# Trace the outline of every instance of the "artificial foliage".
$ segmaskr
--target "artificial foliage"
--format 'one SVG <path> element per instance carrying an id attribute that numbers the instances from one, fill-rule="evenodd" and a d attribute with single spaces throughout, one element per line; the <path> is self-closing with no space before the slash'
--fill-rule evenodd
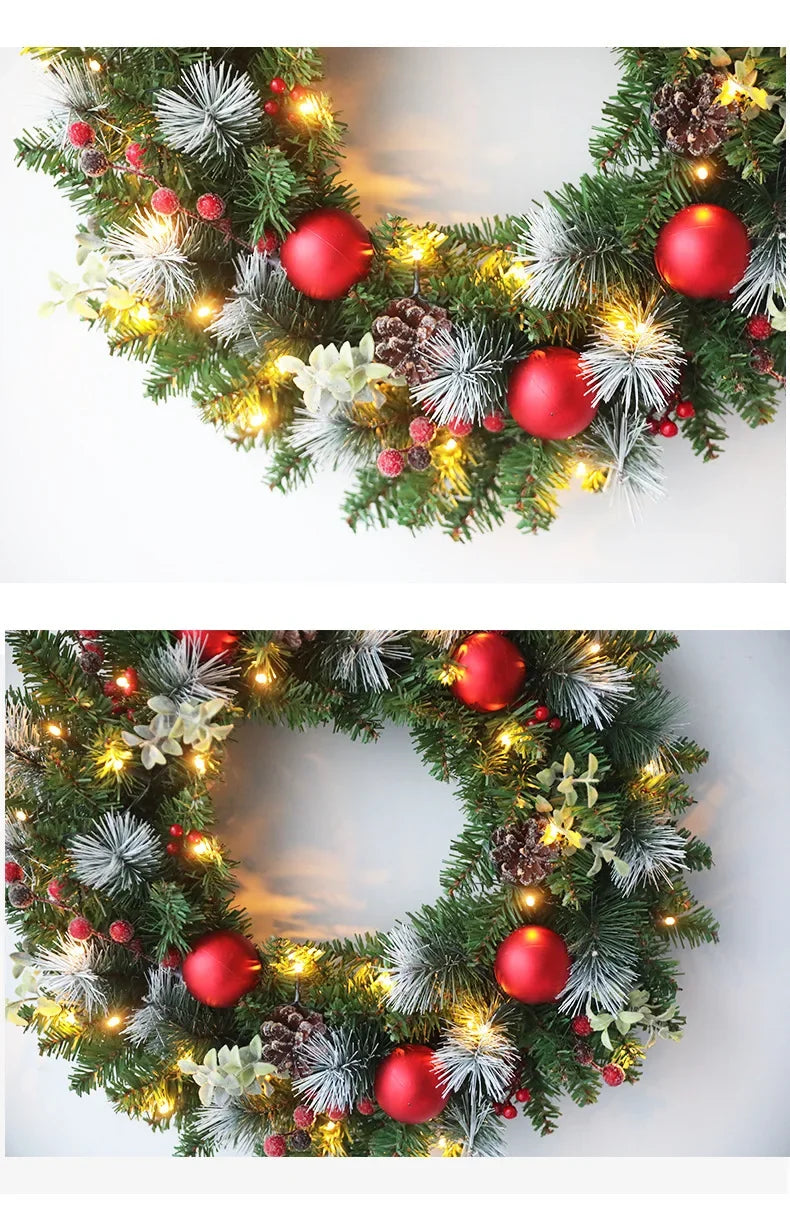
<path id="1" fill-rule="evenodd" d="M 49 122 L 17 139 L 18 162 L 51 175 L 81 214 L 78 239 L 82 276 L 52 276 L 56 296 L 44 309 L 63 303 L 106 332 L 112 352 L 146 362 L 145 392 L 156 401 L 189 393 L 202 417 L 241 449 L 267 449 L 269 486 L 286 493 L 324 467 L 341 467 L 352 475 L 342 512 L 352 528 L 396 522 L 413 530 L 437 525 L 461 541 L 501 522 L 509 511 L 523 531 L 545 530 L 556 516 L 560 491 L 576 480 L 590 493 L 607 491 L 632 508 L 664 492 L 662 453 L 679 433 L 706 462 L 721 453 L 731 413 L 755 427 L 773 419 L 784 369 L 785 274 L 784 55 L 778 48 L 628 48 L 620 51 L 621 80 L 590 140 L 593 171 L 513 216 L 443 226 L 389 215 L 377 222 L 331 300 L 313 298 L 315 239 L 288 261 L 315 211 L 358 209 L 354 188 L 341 179 L 344 127 L 322 85 L 322 58 L 310 48 L 30 48 L 43 65 L 55 109 Z M 683 293 L 654 258 L 662 227 L 693 203 L 724 207 L 747 255 L 711 299 Z M 516 415 L 510 383 L 521 362 L 544 349 L 559 346 L 581 355 L 578 376 L 592 399 L 584 414 L 547 428 L 548 405 L 535 418 Z M 693 281 L 719 263 L 697 255 Z M 723 233 L 718 240 L 721 260 L 736 251 Z"/>
<path id="2" fill-rule="evenodd" d="M 682 823 L 693 801 L 685 780 L 707 757 L 683 730 L 681 706 L 662 686 L 658 666 L 677 641 L 668 633 L 515 631 L 504 634 L 526 664 L 520 693 L 496 712 L 475 710 L 453 693 L 469 632 L 201 631 L 12 632 L 7 636 L 25 685 L 8 693 L 6 708 L 6 911 L 20 935 L 10 1016 L 37 1037 L 40 1052 L 71 1060 L 71 1087 L 79 1094 L 101 1087 L 119 1111 L 161 1128 L 176 1126 L 183 1156 L 230 1150 L 260 1156 L 496 1155 L 506 1149 L 506 1123 L 523 1112 L 541 1134 L 555 1129 L 566 1096 L 582 1107 L 639 1080 L 653 1042 L 681 1034 L 678 949 L 717 939 L 717 922 L 688 886 L 689 874 L 711 866 L 711 850 Z M 352 739 L 374 741 L 385 723 L 405 725 L 429 774 L 453 785 L 465 817 L 441 871 L 441 895 L 383 932 L 338 939 L 252 936 L 250 920 L 234 901 L 233 857 L 216 832 L 213 793 L 239 722 L 285 724 L 296 731 L 321 723 Z M 545 1003 L 511 998 L 495 974 L 504 942 L 525 926 L 529 935 L 547 937 L 569 966 Z M 232 932 L 247 961 L 241 990 L 206 1001 L 189 970 L 219 933 Z M 431 1119 L 406 1123 L 384 1112 L 400 1091 L 386 1076 L 394 1051 L 396 1064 L 415 1062 L 435 1085 L 424 1097 Z"/>

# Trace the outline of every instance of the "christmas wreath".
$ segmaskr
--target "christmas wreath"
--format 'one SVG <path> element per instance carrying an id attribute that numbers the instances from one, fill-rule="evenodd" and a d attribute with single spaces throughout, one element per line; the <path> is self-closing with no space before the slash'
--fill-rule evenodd
<path id="1" fill-rule="evenodd" d="M 784 362 L 784 59 L 779 49 L 641 48 L 621 51 L 622 81 L 590 143 L 596 170 L 517 216 L 440 227 L 388 216 L 368 232 L 355 217 L 355 191 L 338 179 L 344 129 L 321 86 L 322 61 L 312 48 L 38 49 L 56 105 L 51 122 L 17 140 L 19 162 L 50 174 L 86 218 L 77 236 L 82 279 L 52 278 L 58 300 L 107 331 L 111 351 L 147 361 L 146 393 L 157 401 L 189 391 L 202 414 L 241 449 L 270 448 L 269 484 L 283 492 L 310 478 L 317 466 L 344 467 L 355 473 L 343 510 L 351 527 L 397 522 L 413 529 L 438 524 L 458 540 L 499 523 L 510 509 L 523 530 L 546 529 L 557 512 L 558 494 L 576 475 L 589 492 L 607 489 L 630 505 L 663 492 L 662 447 L 681 431 L 705 461 L 718 456 L 731 411 L 754 427 L 771 420 Z"/>
<path id="2" fill-rule="evenodd" d="M 72 1060 L 71 1087 L 79 1094 L 101 1086 L 118 1109 L 160 1128 L 177 1124 L 182 1155 L 231 1150 L 259 1155 L 493 1155 L 503 1151 L 505 1122 L 523 1111 L 542 1134 L 554 1129 L 564 1094 L 582 1106 L 595 1101 L 603 1087 L 634 1084 L 652 1043 L 682 1033 L 675 946 L 717 939 L 716 921 L 688 890 L 686 874 L 712 865 L 710 848 L 680 824 L 692 800 L 683 777 L 706 760 L 706 753 L 680 732 L 680 705 L 662 686 L 656 665 L 676 643 L 673 635 L 651 632 L 84 632 L 8 634 L 25 686 L 8 695 L 6 732 L 7 792 L 6 884 L 9 912 L 25 939 L 13 957 L 20 984 L 10 1015 L 37 1035 L 40 1051 Z M 466 819 L 443 868 L 441 897 L 384 932 L 340 940 L 251 938 L 249 920 L 233 901 L 233 863 L 214 830 L 212 794 L 235 723 L 247 720 L 303 726 L 326 723 L 354 738 L 374 740 L 383 722 L 406 724 L 430 773 L 455 785 Z"/>

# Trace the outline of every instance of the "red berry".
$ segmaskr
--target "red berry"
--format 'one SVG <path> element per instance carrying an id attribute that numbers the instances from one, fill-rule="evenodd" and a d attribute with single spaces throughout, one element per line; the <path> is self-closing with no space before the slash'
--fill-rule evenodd
<path id="1" fill-rule="evenodd" d="M 496 411 L 485 416 L 482 421 L 482 425 L 484 429 L 492 433 L 499 433 L 504 429 L 505 421 L 504 417 L 500 412 Z"/>
<path id="2" fill-rule="evenodd" d="M 85 122 L 81 121 L 76 121 L 70 125 L 67 131 L 68 138 L 72 146 L 78 148 L 82 148 L 89 145 L 93 142 L 95 135 L 93 128 Z"/>
<path id="3" fill-rule="evenodd" d="M 140 169 L 147 148 L 138 143 L 134 142 L 127 145 L 125 152 L 125 157 L 130 166 L 134 169 Z"/>
<path id="4" fill-rule="evenodd" d="M 409 434 L 411 438 L 415 443 L 424 445 L 430 442 L 434 437 L 436 433 L 436 425 L 431 420 L 424 416 L 417 416 L 409 423 Z"/>
<path id="5" fill-rule="evenodd" d="M 549 728 L 554 731 L 561 730 L 562 722 L 561 718 L 555 716 L 550 719 L 548 723 Z"/>
<path id="6" fill-rule="evenodd" d="M 5 866 L 5 883 L 11 883 L 21 881 L 24 875 L 22 867 L 14 861 L 6 861 Z"/>
<path id="7" fill-rule="evenodd" d="M 48 884 L 46 890 L 48 898 L 55 904 L 60 905 L 67 891 L 67 887 L 64 881 L 56 879 L 52 879 Z"/>
<path id="8" fill-rule="evenodd" d="M 274 100 L 267 100 L 264 104 L 264 110 L 267 115 L 274 116 L 278 114 L 280 110 L 280 104 Z"/>
<path id="9" fill-rule="evenodd" d="M 593 1032 L 591 1023 L 586 1015 L 578 1015 L 572 1021 L 571 1026 L 575 1035 L 579 1037 L 587 1037 Z"/>
<path id="10" fill-rule="evenodd" d="M 356 1105 L 356 1108 L 359 1113 L 363 1115 L 368 1116 L 375 1112 L 376 1106 L 374 1102 L 369 1098 L 364 1097 L 359 1099 Z"/>
<path id="11" fill-rule="evenodd" d="M 293 1114 L 293 1121 L 296 1127 L 300 1129 L 309 1129 L 313 1124 L 315 1116 L 313 1111 L 310 1107 L 300 1105 L 295 1108 Z"/>
<path id="12" fill-rule="evenodd" d="M 763 314 L 752 316 L 746 326 L 746 332 L 749 337 L 756 340 L 764 340 L 770 337 L 774 330 L 768 315 Z"/>
<path id="13" fill-rule="evenodd" d="M 689 400 L 682 400 L 677 404 L 676 411 L 677 417 L 681 419 L 689 419 L 694 417 L 696 412 L 693 403 Z"/>
<path id="14" fill-rule="evenodd" d="M 286 82 L 279 76 L 272 79 L 270 83 L 270 89 L 273 93 L 282 94 L 286 92 L 288 88 Z"/>
<path id="15" fill-rule="evenodd" d="M 755 371 L 761 374 L 766 374 L 773 371 L 773 358 L 770 351 L 764 347 L 753 347 L 751 364 Z"/>
<path id="16" fill-rule="evenodd" d="M 610 1063 L 604 1066 L 602 1070 L 602 1076 L 604 1081 L 609 1085 L 615 1087 L 623 1083 L 625 1076 L 624 1070 L 617 1064 Z"/>
<path id="17" fill-rule="evenodd" d="M 78 635 L 83 639 L 91 639 L 95 638 L 98 634 L 98 630 L 79 630 Z"/>
<path id="18" fill-rule="evenodd" d="M 537 718 L 533 718 L 529 719 L 525 722 L 525 726 L 532 727 L 538 724 Z"/>
<path id="19" fill-rule="evenodd" d="M 521 1103 L 528 1103 L 531 1099 L 531 1091 L 527 1088 L 519 1088 L 515 1094 L 516 1100 Z"/>
<path id="20" fill-rule="evenodd" d="M 594 1056 L 592 1048 L 586 1044 L 580 1043 L 575 1048 L 575 1055 L 577 1062 L 584 1066 L 594 1066 Z"/>
<path id="21" fill-rule="evenodd" d="M 129 942 L 128 947 L 131 952 L 138 956 L 141 956 L 143 952 L 143 948 L 141 940 L 135 937 Z"/>
<path id="22" fill-rule="evenodd" d="M 676 423 L 669 419 L 664 419 L 660 424 L 659 430 L 662 436 L 669 438 L 676 436 L 678 433 L 679 429 Z"/>
<path id="23" fill-rule="evenodd" d="M 294 101 L 298 101 L 305 97 L 308 92 L 304 86 L 296 84 L 290 91 L 290 96 Z"/>
<path id="24" fill-rule="evenodd" d="M 87 940 L 93 935 L 93 928 L 89 921 L 83 916 L 77 916 L 70 921 L 67 929 L 70 936 L 76 940 Z"/>
<path id="25" fill-rule="evenodd" d="M 170 834 L 174 837 L 179 837 L 183 836 L 184 829 L 179 823 L 175 823 L 170 826 L 169 830 Z"/>
<path id="26" fill-rule="evenodd" d="M 151 198 L 151 206 L 154 211 L 162 215 L 171 215 L 180 209 L 180 201 L 176 192 L 171 189 L 162 187 L 155 190 Z"/>
<path id="27" fill-rule="evenodd" d="M 511 1120 L 517 1117 L 518 1113 L 517 1108 L 510 1103 L 503 1106 L 501 1114 L 506 1119 Z"/>
<path id="28" fill-rule="evenodd" d="M 111 697 L 118 697 L 120 690 L 114 679 L 106 681 L 103 686 L 103 691 L 106 696 Z"/>
<path id="29" fill-rule="evenodd" d="M 466 436 L 471 433 L 473 426 L 472 422 L 461 417 L 456 417 L 446 424 L 448 429 L 453 436 L 461 438 Z"/>
<path id="30" fill-rule="evenodd" d="M 173 947 L 169 947 L 160 962 L 160 966 L 164 968 L 174 969 L 179 968 L 182 962 L 181 955 L 177 949 Z"/>
<path id="31" fill-rule="evenodd" d="M 110 925 L 109 930 L 110 938 L 115 942 L 121 944 L 128 944 L 134 938 L 134 928 L 130 923 L 124 920 L 117 920 Z"/>
<path id="32" fill-rule="evenodd" d="M 267 228 L 263 234 L 256 242 L 256 250 L 261 253 L 271 254 L 278 248 L 278 238 L 275 232 Z"/>
<path id="33" fill-rule="evenodd" d="M 504 1109 L 504 1104 L 500 1102 L 493 1102 L 492 1107 L 494 1113 L 501 1116 Z"/>
<path id="34" fill-rule="evenodd" d="M 178 842 L 173 841 L 166 844 L 166 852 L 171 855 L 175 855 L 179 853 L 181 848 Z"/>
<path id="35" fill-rule="evenodd" d="M 198 830 L 190 830 L 186 836 L 186 841 L 190 844 L 194 845 L 204 840 L 204 833 Z"/>
<path id="36" fill-rule="evenodd" d="M 272 1157 L 283 1157 L 286 1153 L 286 1139 L 283 1135 L 277 1134 L 273 1134 L 265 1137 L 264 1142 L 264 1151 L 267 1156 Z"/>
<path id="37" fill-rule="evenodd" d="M 382 451 L 379 455 L 376 462 L 377 467 L 380 473 L 387 477 L 394 478 L 401 474 L 404 467 L 403 457 L 400 451 L 394 448 L 390 448 Z"/>
<path id="38" fill-rule="evenodd" d="M 225 202 L 219 195 L 212 193 L 207 193 L 200 196 L 196 203 L 196 210 L 199 216 L 204 219 L 210 221 L 216 221 L 223 217 L 225 210 Z"/>
<path id="39" fill-rule="evenodd" d="M 334 1122 L 342 1122 L 348 1118 L 348 1111 L 341 1107 L 331 1107 L 326 1112 L 329 1119 Z"/>
<path id="40" fill-rule="evenodd" d="M 660 430 L 660 425 L 658 421 L 649 417 L 646 421 L 646 425 L 648 432 L 652 435 L 658 435 Z"/>
<path id="41" fill-rule="evenodd" d="M 97 656 L 100 660 L 104 660 L 104 652 L 101 646 L 96 641 L 85 641 L 83 644 L 83 650 Z"/>
<path id="42" fill-rule="evenodd" d="M 534 714 L 536 721 L 541 722 L 546 722 L 550 717 L 550 710 L 546 705 L 541 705 L 536 707 Z"/>

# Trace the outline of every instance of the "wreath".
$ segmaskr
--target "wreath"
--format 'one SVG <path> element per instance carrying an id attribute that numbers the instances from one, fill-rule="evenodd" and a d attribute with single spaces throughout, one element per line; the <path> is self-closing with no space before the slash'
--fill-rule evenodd
<path id="1" fill-rule="evenodd" d="M 682 1033 L 674 946 L 717 940 L 715 918 L 691 894 L 685 875 L 711 865 L 711 849 L 680 822 L 692 801 L 683 776 L 703 764 L 707 754 L 680 731 L 681 705 L 660 683 L 658 663 L 677 641 L 656 632 L 81 632 L 8 634 L 25 686 L 8 697 L 6 882 L 9 911 L 24 940 L 13 958 L 20 985 L 9 1013 L 38 1037 L 39 1051 L 72 1060 L 71 1087 L 79 1094 L 101 1086 L 118 1109 L 159 1129 L 177 1124 L 182 1156 L 231 1150 L 258 1155 L 497 1155 L 504 1149 L 504 1124 L 522 1111 L 542 1134 L 554 1129 L 565 1094 L 581 1106 L 595 1101 L 603 1088 L 634 1084 L 652 1043 Z M 442 895 L 385 932 L 337 939 L 250 938 L 250 921 L 234 902 L 233 860 L 215 833 L 212 793 L 236 722 L 284 723 L 297 730 L 323 723 L 362 741 L 375 739 L 385 721 L 406 725 L 430 774 L 454 785 L 466 817 L 441 873 Z"/>
<path id="2" fill-rule="evenodd" d="M 355 217 L 356 193 L 338 179 L 344 129 L 321 85 L 322 61 L 312 48 L 38 49 L 57 107 L 48 125 L 17 140 L 19 162 L 52 175 L 85 218 L 77 237 L 83 276 L 51 278 L 57 295 L 43 310 L 64 302 L 108 334 L 111 351 L 147 362 L 146 393 L 157 401 L 189 391 L 201 413 L 240 449 L 269 448 L 268 484 L 284 492 L 311 478 L 317 467 L 347 468 L 355 475 L 343 509 L 351 527 L 397 522 L 414 530 L 439 523 L 455 540 L 495 526 L 510 509 L 523 531 L 547 528 L 557 512 L 559 491 L 576 477 L 588 492 L 609 491 L 632 507 L 663 492 L 662 448 L 680 432 L 706 461 L 718 456 L 732 411 L 754 427 L 774 418 L 777 381 L 783 383 L 785 267 L 784 174 L 784 59 L 779 49 L 641 48 L 621 51 L 622 80 L 590 142 L 596 170 L 518 216 L 441 227 L 387 215 L 369 233 Z"/>

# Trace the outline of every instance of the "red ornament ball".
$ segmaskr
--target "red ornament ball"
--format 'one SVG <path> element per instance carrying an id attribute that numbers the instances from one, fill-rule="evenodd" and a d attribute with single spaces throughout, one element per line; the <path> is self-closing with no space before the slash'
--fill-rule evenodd
<path id="1" fill-rule="evenodd" d="M 417 444 L 425 445 L 432 441 L 436 433 L 436 425 L 428 418 L 424 416 L 417 416 L 409 423 L 409 434 L 412 440 Z"/>
<path id="2" fill-rule="evenodd" d="M 606 1064 L 602 1070 L 602 1076 L 604 1081 L 609 1085 L 615 1087 L 621 1085 L 625 1078 L 624 1070 L 618 1064 Z"/>
<path id="3" fill-rule="evenodd" d="M 661 278 L 676 292 L 691 298 L 727 299 L 746 271 L 750 248 L 747 230 L 740 218 L 726 208 L 714 204 L 700 203 L 683 208 L 664 224 L 659 234 L 654 255 L 656 268 Z"/>
<path id="4" fill-rule="evenodd" d="M 356 1105 L 356 1108 L 359 1113 L 363 1115 L 368 1116 L 375 1113 L 376 1107 L 375 1103 L 369 1098 L 363 1098 L 365 1097 L 359 1099 Z"/>
<path id="5" fill-rule="evenodd" d="M 468 707 L 481 712 L 493 712 L 503 709 L 514 702 L 522 689 L 526 674 L 526 664 L 519 650 L 508 638 L 497 632 L 477 632 L 466 638 L 454 651 L 453 660 L 460 669 L 457 677 L 451 685 L 454 696 Z"/>
<path id="6" fill-rule="evenodd" d="M 22 867 L 14 861 L 9 860 L 5 862 L 5 883 L 11 883 L 21 881 L 24 875 Z"/>
<path id="7" fill-rule="evenodd" d="M 225 202 L 219 195 L 212 193 L 205 193 L 199 197 L 196 203 L 196 210 L 199 216 L 205 220 L 212 221 L 217 221 L 225 214 Z"/>
<path id="8" fill-rule="evenodd" d="M 279 94 L 284 94 L 288 88 L 286 82 L 279 76 L 273 78 L 270 83 L 270 88 L 272 92 Z"/>
<path id="9" fill-rule="evenodd" d="M 353 285 L 366 277 L 370 269 L 373 251 L 369 234 L 361 222 L 348 212 L 337 208 L 320 208 L 303 216 L 282 243 L 280 254 L 281 263 L 291 284 L 312 299 L 329 300 L 343 297 Z"/>
<path id="10" fill-rule="evenodd" d="M 134 938 L 134 928 L 130 923 L 124 920 L 117 920 L 110 925 L 109 930 L 110 938 L 115 942 L 121 944 L 127 944 Z"/>
<path id="11" fill-rule="evenodd" d="M 376 463 L 379 472 L 386 477 L 393 478 L 399 476 L 403 470 L 404 466 L 403 456 L 399 450 L 393 448 L 389 448 L 382 451 L 377 458 Z"/>
<path id="12" fill-rule="evenodd" d="M 677 436 L 679 429 L 676 423 L 669 419 L 664 419 L 659 426 L 659 430 L 661 435 L 667 438 L 671 438 Z"/>
<path id="13" fill-rule="evenodd" d="M 174 947 L 169 947 L 160 962 L 160 967 L 171 969 L 176 969 L 180 967 L 182 959 L 179 951 Z"/>
<path id="14" fill-rule="evenodd" d="M 526 432 L 541 439 L 568 439 L 585 430 L 595 417 L 596 411 L 592 395 L 581 372 L 579 352 L 563 347 L 546 347 L 534 351 L 514 367 L 509 380 L 507 396 L 509 409 L 513 417 Z"/>
<path id="15" fill-rule="evenodd" d="M 293 1117 L 293 1121 L 296 1127 L 300 1129 L 309 1129 L 313 1124 L 315 1117 L 314 1111 L 309 1106 L 298 1106 L 294 1108 Z"/>
<path id="16" fill-rule="evenodd" d="M 180 201 L 176 192 L 171 189 L 162 187 L 155 190 L 151 198 L 151 206 L 154 211 L 161 215 L 171 215 L 178 211 L 180 207 Z"/>
<path id="17" fill-rule="evenodd" d="M 773 327 L 770 320 L 767 315 L 762 314 L 751 317 L 747 323 L 745 333 L 751 338 L 755 340 L 765 340 L 773 334 Z"/>
<path id="18" fill-rule="evenodd" d="M 146 152 L 146 148 L 136 142 L 132 142 L 125 148 L 125 156 L 128 163 L 133 169 L 138 170 L 142 165 L 143 159 Z"/>
<path id="19" fill-rule="evenodd" d="M 516 1092 L 515 1097 L 518 1102 L 525 1104 L 531 1101 L 531 1091 L 527 1088 L 519 1088 Z"/>
<path id="20" fill-rule="evenodd" d="M 484 429 L 491 433 L 499 433 L 504 429 L 505 421 L 504 417 L 499 411 L 488 414 L 482 419 L 482 425 Z"/>
<path id="21" fill-rule="evenodd" d="M 547 722 L 551 715 L 549 708 L 544 705 L 540 705 L 535 708 L 534 715 L 535 719 L 539 722 Z"/>
<path id="22" fill-rule="evenodd" d="M 525 926 L 515 930 L 502 941 L 497 950 L 494 966 L 494 975 L 500 987 L 507 995 L 524 1003 L 535 1004 L 552 1002 L 558 997 L 566 985 L 570 971 L 570 957 L 564 939 L 544 926 Z"/>
<path id="23" fill-rule="evenodd" d="M 406 1044 L 396 1048 L 378 1065 L 374 1082 L 375 1097 L 381 1109 L 391 1118 L 398 1122 L 412 1124 L 424 1123 L 438 1116 L 449 1101 L 449 1093 L 443 1093 L 440 1084 L 440 1075 L 434 1066 L 435 1052 L 427 1046 L 420 1044 Z"/>
<path id="24" fill-rule="evenodd" d="M 256 243 L 256 250 L 260 253 L 271 254 L 277 249 L 279 241 L 275 232 L 270 229 L 266 229 Z"/>
<path id="25" fill-rule="evenodd" d="M 93 142 L 95 135 L 93 128 L 87 123 L 82 121 L 76 121 L 69 126 L 67 131 L 68 139 L 71 145 L 77 148 L 82 148 L 88 146 Z"/>
<path id="26" fill-rule="evenodd" d="M 264 102 L 264 111 L 267 115 L 272 116 L 279 114 L 280 108 L 280 104 L 275 100 L 271 99 Z"/>
<path id="27" fill-rule="evenodd" d="M 214 630 L 182 630 L 175 633 L 179 640 L 189 636 L 202 641 L 202 659 L 205 660 L 223 654 L 230 656 L 234 653 L 238 640 L 238 636 L 234 631 Z"/>
<path id="28" fill-rule="evenodd" d="M 191 994 L 201 1002 L 211 1007 L 229 1007 L 234 1005 L 256 985 L 261 971 L 261 960 L 253 944 L 240 933 L 229 930 L 220 930 L 203 936 L 184 959 L 182 969 L 184 981 Z"/>
<path id="29" fill-rule="evenodd" d="M 592 1027 L 591 1023 L 586 1015 L 579 1015 L 572 1020 L 571 1027 L 575 1035 L 579 1037 L 588 1037 L 592 1032 Z"/>
<path id="30" fill-rule="evenodd" d="M 473 431 L 473 426 L 472 422 L 461 417 L 455 417 L 446 424 L 447 428 L 454 437 L 459 438 L 463 438 L 469 435 Z"/>
<path id="31" fill-rule="evenodd" d="M 265 1137 L 263 1146 L 266 1156 L 273 1157 L 281 1157 L 285 1155 L 287 1143 L 285 1137 L 280 1134 L 272 1134 Z"/>
<path id="32" fill-rule="evenodd" d="M 511 1120 L 517 1117 L 518 1113 L 517 1109 L 512 1103 L 507 1103 L 502 1107 L 501 1114 L 505 1119 Z"/>
<path id="33" fill-rule="evenodd" d="M 693 403 L 689 400 L 682 400 L 677 404 L 675 412 L 678 418 L 683 419 L 689 419 L 694 417 L 696 412 Z"/>
<path id="34" fill-rule="evenodd" d="M 82 916 L 77 916 L 70 921 L 67 930 L 72 939 L 83 941 L 89 939 L 93 934 L 93 928 L 88 919 Z"/>

